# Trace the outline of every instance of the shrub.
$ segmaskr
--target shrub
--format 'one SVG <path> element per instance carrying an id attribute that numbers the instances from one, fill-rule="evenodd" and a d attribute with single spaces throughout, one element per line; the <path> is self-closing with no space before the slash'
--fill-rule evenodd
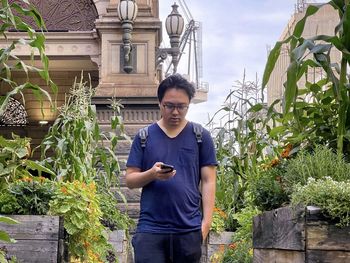
<path id="1" fill-rule="evenodd" d="M 350 226 L 350 181 L 340 182 L 336 181 L 329 177 L 325 177 L 327 178 L 319 179 L 309 178 L 307 184 L 303 185 L 299 184 L 295 186 L 294 192 L 292 194 L 292 205 L 295 206 L 299 204 L 308 205 L 312 205 L 320 207 L 326 216 L 328 215 L 330 218 L 338 221 L 338 226 Z"/>
<path id="2" fill-rule="evenodd" d="M 261 171 L 255 176 L 250 180 L 249 189 L 251 192 L 253 204 L 263 211 L 268 210 L 272 210 L 277 208 L 288 202 L 289 200 L 288 196 L 283 187 L 282 183 L 281 178 L 285 172 L 285 170 L 282 165 L 278 165 L 278 166 L 266 169 Z"/>
<path id="3" fill-rule="evenodd" d="M 13 197 L 8 196 L 9 199 L 13 201 L 11 206 L 13 207 L 14 211 L 6 211 L 12 214 L 35 215 L 46 215 L 49 210 L 49 203 L 52 199 L 54 194 L 55 188 L 56 187 L 55 182 L 48 180 L 42 177 L 26 177 L 22 179 L 11 184 L 10 184 L 7 190 L 8 194 Z M 10 203 L 4 206 L 9 208 Z"/>
<path id="4" fill-rule="evenodd" d="M 298 183 L 301 185 L 307 184 L 309 178 L 319 179 L 323 179 L 327 177 L 327 176 L 332 178 L 336 181 L 342 181 L 350 179 L 350 164 L 346 162 L 343 158 L 335 153 L 330 149 L 325 146 L 317 145 L 312 152 L 310 152 L 303 150 L 299 152 L 296 158 L 289 160 L 285 172 L 282 176 L 282 180 L 287 192 L 292 193 L 294 185 Z"/>

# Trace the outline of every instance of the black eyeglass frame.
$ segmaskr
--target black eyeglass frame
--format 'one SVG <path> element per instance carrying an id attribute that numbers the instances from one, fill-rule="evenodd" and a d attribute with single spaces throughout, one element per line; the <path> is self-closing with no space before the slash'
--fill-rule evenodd
<path id="1" fill-rule="evenodd" d="M 190 105 L 182 104 L 173 104 L 165 103 L 161 105 L 165 108 L 164 109 L 169 111 L 170 112 L 174 111 L 175 109 L 175 108 L 180 112 L 184 112 L 188 110 L 189 106 Z"/>

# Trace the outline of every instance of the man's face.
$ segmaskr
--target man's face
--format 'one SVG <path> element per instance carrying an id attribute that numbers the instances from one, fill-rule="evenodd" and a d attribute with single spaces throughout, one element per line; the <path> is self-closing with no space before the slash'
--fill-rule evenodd
<path id="1" fill-rule="evenodd" d="M 160 103 L 160 109 L 162 117 L 165 123 L 170 126 L 177 126 L 181 124 L 185 119 L 188 109 L 190 102 L 189 98 L 186 92 L 182 89 L 171 88 L 166 91 L 162 100 Z"/>

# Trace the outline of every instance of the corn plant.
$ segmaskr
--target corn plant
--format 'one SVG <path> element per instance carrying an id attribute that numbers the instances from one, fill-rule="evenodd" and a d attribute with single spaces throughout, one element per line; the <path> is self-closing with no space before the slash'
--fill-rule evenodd
<path id="1" fill-rule="evenodd" d="M 288 44 L 290 49 L 290 64 L 287 70 L 287 79 L 284 85 L 283 118 L 280 125 L 274 132 L 283 134 L 288 136 L 291 142 L 301 144 L 307 142 L 315 142 L 325 144 L 338 150 L 339 155 L 344 154 L 348 157 L 350 150 L 350 110 L 348 66 L 350 59 L 350 0 L 333 0 L 328 2 L 339 14 L 339 23 L 334 30 L 334 35 L 317 35 L 308 39 L 302 37 L 306 19 L 317 12 L 324 4 L 315 6 L 311 4 L 307 9 L 305 15 L 296 25 L 291 36 L 285 40 L 277 42 L 269 55 L 264 74 L 262 85 L 266 86 L 276 62 L 280 54 L 282 45 Z M 299 86 L 298 81 L 302 78 L 306 78 L 307 71 L 316 68 L 322 68 L 325 73 L 326 77 L 315 83 L 306 82 L 305 87 Z M 332 61 L 330 56 L 331 50 L 335 50 L 341 54 L 341 61 Z"/>
<path id="2" fill-rule="evenodd" d="M 82 182 L 88 182 L 92 180 L 97 180 L 102 182 L 107 188 L 112 184 L 116 183 L 116 179 L 120 170 L 119 163 L 115 151 L 118 140 L 117 136 L 113 131 L 107 134 L 100 132 L 98 121 L 96 115 L 96 108 L 91 102 L 94 91 L 83 78 L 83 73 L 79 82 L 75 82 L 66 101 L 59 110 L 59 114 L 54 123 L 50 128 L 48 133 L 43 140 L 41 146 L 41 152 L 43 164 L 56 172 L 59 180 L 72 182 L 76 180 Z M 115 102 L 111 104 L 117 112 L 112 121 L 112 128 L 116 129 L 118 125 L 123 131 L 123 127 L 119 113 L 119 104 Z"/>
<path id="3" fill-rule="evenodd" d="M 258 95 L 259 92 L 263 93 L 257 81 L 245 81 L 245 74 L 242 81 L 237 83 L 234 90 L 227 96 L 224 106 L 215 113 L 211 120 L 211 124 L 219 114 L 224 114 L 223 118 L 225 122 L 213 130 L 217 153 L 217 158 L 219 163 L 217 179 L 216 205 L 227 213 L 226 228 L 232 230 L 236 228 L 236 221 L 233 217 L 234 214 L 242 209 L 246 204 L 246 194 L 248 187 L 249 177 L 254 176 L 260 165 L 267 158 L 278 150 L 278 136 L 271 138 L 267 136 L 268 132 L 272 130 L 276 122 L 274 121 L 281 116 L 274 110 L 273 105 L 269 107 L 264 103 L 264 95 Z"/>
<path id="4" fill-rule="evenodd" d="M 0 85 L 9 87 L 9 91 L 5 94 L 0 91 L 0 116 L 5 110 L 10 97 L 20 94 L 24 100 L 23 90 L 30 90 L 36 97 L 43 106 L 43 98 L 46 97 L 54 108 L 54 104 L 49 93 L 41 87 L 30 82 L 29 75 L 30 72 L 37 74 L 42 78 L 51 89 L 54 94 L 57 94 L 57 87 L 51 79 L 49 75 L 49 60 L 45 53 L 45 37 L 43 32 L 45 25 L 41 16 L 33 5 L 26 0 L 15 1 L 10 4 L 8 0 L 1 0 L 0 13 L 0 38 L 7 39 L 7 35 L 9 30 L 21 31 L 26 33 L 26 35 L 9 43 L 7 47 L 0 49 Z M 23 45 L 31 47 L 31 61 L 34 61 L 34 53 L 38 54 L 40 58 L 41 68 L 35 67 L 26 63 L 20 58 L 13 54 L 16 50 L 16 46 L 23 46 Z M 24 83 L 17 83 L 12 76 L 12 72 L 22 70 L 26 74 L 27 78 Z M 42 32 L 37 32 L 21 18 L 23 17 L 30 17 Z"/>

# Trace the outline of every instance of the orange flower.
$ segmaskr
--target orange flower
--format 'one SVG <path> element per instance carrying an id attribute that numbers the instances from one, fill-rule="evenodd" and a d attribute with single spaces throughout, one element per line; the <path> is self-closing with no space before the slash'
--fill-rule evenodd
<path id="1" fill-rule="evenodd" d="M 66 196 L 68 193 L 67 188 L 65 187 L 61 187 L 61 192 L 65 194 Z"/>
<path id="2" fill-rule="evenodd" d="M 229 243 L 229 248 L 233 250 L 235 249 L 237 245 L 235 244 L 237 243 L 231 243 L 230 245 Z"/>
<path id="3" fill-rule="evenodd" d="M 225 212 L 219 208 L 215 207 L 214 210 L 214 214 L 216 212 L 218 214 L 223 218 L 227 218 L 227 216 Z"/>
<path id="4" fill-rule="evenodd" d="M 290 144 L 289 143 L 283 151 L 282 150 L 281 157 L 284 158 L 289 158 L 290 154 L 290 152 L 293 148 L 294 147 Z"/>
<path id="5" fill-rule="evenodd" d="M 278 158 L 274 159 L 271 161 L 271 167 L 277 166 L 279 163 L 280 162 Z"/>

